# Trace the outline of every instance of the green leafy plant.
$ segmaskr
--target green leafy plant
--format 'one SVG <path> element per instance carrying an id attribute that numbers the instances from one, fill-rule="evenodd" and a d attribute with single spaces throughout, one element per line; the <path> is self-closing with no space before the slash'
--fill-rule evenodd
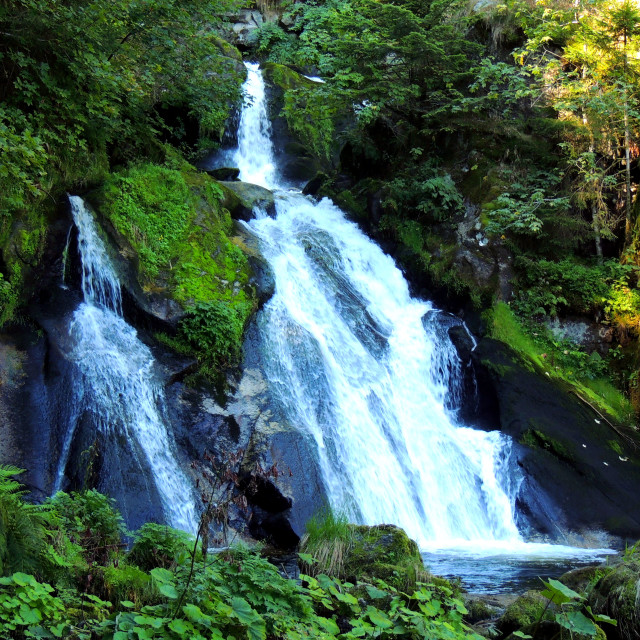
<path id="1" fill-rule="evenodd" d="M 77 543 L 82 548 L 87 562 L 103 564 L 114 554 L 118 552 L 121 545 L 121 537 L 125 531 L 123 519 L 118 511 L 114 507 L 114 500 L 95 490 L 87 490 L 82 492 L 76 492 L 69 494 L 60 491 L 47 501 L 47 505 L 59 516 L 62 528 L 73 542 Z"/>
<path id="2" fill-rule="evenodd" d="M 186 556 L 193 541 L 191 536 L 185 532 L 177 530 L 167 526 L 154 523 L 145 523 L 134 535 L 134 543 L 127 556 L 127 561 L 147 571 L 157 567 L 170 568 L 178 563 Z"/>
<path id="3" fill-rule="evenodd" d="M 27 503 L 22 499 L 26 492 L 13 477 L 25 471 L 13 466 L 0 465 L 0 575 L 7 575 L 17 571 L 42 572 L 46 547 L 45 536 L 45 519 L 41 508 Z"/>
<path id="4" fill-rule="evenodd" d="M 535 638 L 541 621 L 550 605 L 554 604 L 558 609 L 554 615 L 555 622 L 564 629 L 568 630 L 572 638 L 574 633 L 581 636 L 596 637 L 599 630 L 598 623 L 606 623 L 617 627 L 617 621 L 605 615 L 599 614 L 594 614 L 590 606 L 585 605 L 585 598 L 557 580 L 542 581 L 546 588 L 540 593 L 549 601 L 536 625 L 532 636 L 517 630 L 513 635 L 519 638 L 526 639 Z"/>

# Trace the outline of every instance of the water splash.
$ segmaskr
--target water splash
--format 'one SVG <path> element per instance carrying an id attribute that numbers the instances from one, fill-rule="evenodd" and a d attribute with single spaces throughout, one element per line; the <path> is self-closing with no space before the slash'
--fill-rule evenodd
<path id="1" fill-rule="evenodd" d="M 167 520 L 173 526 L 189 531 L 195 531 L 195 510 L 191 485 L 179 467 L 174 456 L 175 444 L 166 427 L 167 421 L 164 394 L 155 370 L 155 361 L 149 349 L 138 338 L 136 332 L 122 317 L 120 284 L 93 217 L 80 197 L 70 196 L 73 219 L 78 229 L 79 249 L 82 261 L 82 288 L 84 300 L 73 314 L 63 349 L 66 360 L 72 364 L 73 376 L 71 387 L 73 396 L 68 429 L 63 444 L 55 487 L 57 491 L 61 486 L 74 435 L 81 416 L 89 416 L 96 430 L 102 433 L 107 442 L 122 443 L 130 450 L 141 468 L 147 467 L 159 493 Z"/>

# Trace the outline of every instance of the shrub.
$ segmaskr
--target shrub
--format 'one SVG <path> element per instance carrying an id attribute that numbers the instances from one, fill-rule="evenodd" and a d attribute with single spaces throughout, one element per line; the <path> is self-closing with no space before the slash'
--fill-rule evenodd
<path id="1" fill-rule="evenodd" d="M 68 494 L 60 491 L 46 502 L 59 516 L 61 521 L 61 526 L 72 542 L 78 543 L 82 547 L 86 559 L 89 563 L 96 562 L 100 564 L 105 564 L 110 556 L 118 550 L 121 541 L 121 537 L 125 532 L 124 523 L 120 514 L 114 507 L 114 500 L 94 490 L 80 492 Z"/>
<path id="2" fill-rule="evenodd" d="M 192 537 L 187 533 L 167 526 L 154 523 L 146 523 L 134 534 L 134 543 L 128 555 L 127 561 L 146 571 L 150 570 L 156 567 L 169 568 L 175 565 L 186 556 L 193 545 Z"/>
<path id="3" fill-rule="evenodd" d="M 237 307 L 233 307 L 223 301 L 197 303 L 182 320 L 179 327 L 179 337 L 185 342 L 191 346 L 199 357 L 212 364 L 223 365 L 232 365 L 236 364 L 240 356 L 245 321 L 247 316 Z"/>

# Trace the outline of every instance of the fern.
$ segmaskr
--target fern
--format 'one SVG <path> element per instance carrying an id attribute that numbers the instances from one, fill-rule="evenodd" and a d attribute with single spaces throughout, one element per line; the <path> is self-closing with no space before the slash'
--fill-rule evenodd
<path id="1" fill-rule="evenodd" d="M 27 503 L 22 499 L 26 492 L 14 477 L 25 471 L 14 466 L 0 465 L 0 575 L 7 576 L 17 571 L 35 573 L 39 572 L 45 547 L 44 521 L 42 512 L 40 507 Z"/>

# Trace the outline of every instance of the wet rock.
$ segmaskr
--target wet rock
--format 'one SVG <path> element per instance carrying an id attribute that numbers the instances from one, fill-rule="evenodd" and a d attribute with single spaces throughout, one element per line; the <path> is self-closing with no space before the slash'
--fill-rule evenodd
<path id="1" fill-rule="evenodd" d="M 261 27 L 264 22 L 261 12 L 255 9 L 243 9 L 227 17 L 231 26 L 226 31 L 225 35 L 226 39 L 234 45 L 244 49 L 253 42 L 256 30 Z"/>
<path id="2" fill-rule="evenodd" d="M 225 452 L 245 451 L 240 470 L 241 484 L 248 502 L 248 512 L 235 514 L 233 525 L 236 529 L 268 542 L 279 548 L 293 549 L 304 532 L 306 521 L 326 503 L 326 493 L 313 456 L 312 448 L 300 432 L 283 421 L 270 396 L 267 382 L 259 366 L 260 348 L 255 327 L 253 323 L 248 330 L 245 345 L 245 358 L 242 375 L 226 398 L 218 397 L 213 390 L 189 388 L 180 383 L 173 384 L 167 391 L 172 424 L 176 425 L 176 439 L 186 468 L 191 460 L 201 460 L 204 452 L 209 450 L 216 457 Z"/>
<path id="3" fill-rule="evenodd" d="M 484 337 L 473 353 L 473 360 L 485 385 L 485 392 L 493 395 L 497 407 L 496 424 L 515 441 L 513 454 L 524 477 L 518 497 L 518 509 L 522 524 L 557 541 L 567 543 L 589 542 L 608 547 L 613 542 L 590 532 L 604 531 L 620 537 L 637 539 L 640 535 L 640 458 L 631 438 L 607 419 L 560 385 L 520 361 L 518 357 L 507 345 Z"/>
<path id="4" fill-rule="evenodd" d="M 303 139 L 291 130 L 283 112 L 285 93 L 289 90 L 298 88 L 317 89 L 319 85 L 303 75 L 284 65 L 272 63 L 265 63 L 262 68 L 267 83 L 268 103 L 269 114 L 272 128 L 272 137 L 274 145 L 274 152 L 281 174 L 285 179 L 302 185 L 312 179 L 318 172 L 328 169 L 308 146 L 308 141 Z"/>
<path id="5" fill-rule="evenodd" d="M 272 192 L 258 185 L 242 182 L 229 182 L 221 181 L 220 184 L 224 187 L 226 198 L 223 204 L 230 212 L 233 218 L 237 220 L 250 221 L 254 216 L 254 210 L 256 207 L 264 210 L 268 215 L 275 215 L 275 204 Z"/>
<path id="6" fill-rule="evenodd" d="M 0 464 L 19 466 L 27 471 L 18 478 L 33 492 L 32 497 L 39 501 L 49 494 L 54 474 L 51 464 L 50 446 L 56 435 L 51 431 L 47 417 L 47 397 L 45 382 L 48 354 L 46 340 L 30 328 L 24 327 L 0 334 Z"/>
<path id="7" fill-rule="evenodd" d="M 208 169 L 203 170 L 213 178 L 219 181 L 237 181 L 239 177 L 240 170 L 238 168 L 230 167 L 218 167 L 220 168 Z"/>
<path id="8" fill-rule="evenodd" d="M 497 626 L 505 637 L 517 630 L 522 630 L 526 632 L 543 619 L 548 620 L 551 616 L 547 608 L 549 603 L 547 599 L 541 595 L 539 591 L 531 590 L 520 596 L 507 607 L 503 615 L 498 622 Z"/>

